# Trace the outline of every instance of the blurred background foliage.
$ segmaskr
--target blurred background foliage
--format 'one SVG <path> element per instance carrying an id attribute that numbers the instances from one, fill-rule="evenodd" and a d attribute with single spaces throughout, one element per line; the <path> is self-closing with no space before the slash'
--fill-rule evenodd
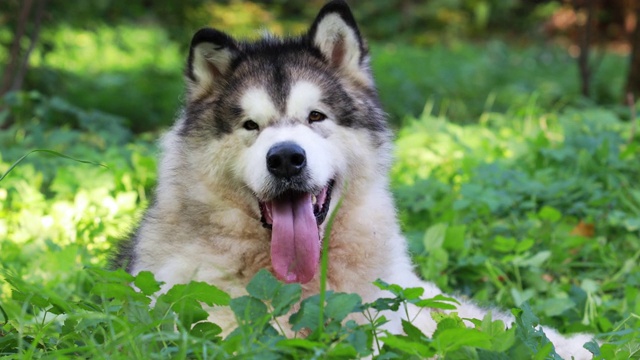
<path id="1" fill-rule="evenodd" d="M 544 85 L 539 100 L 550 106 L 555 103 L 579 100 L 579 75 L 574 64 L 586 12 L 591 1 L 596 4 L 593 36 L 589 45 L 600 51 L 591 70 L 593 84 L 588 97 L 597 103 L 608 105 L 621 103 L 626 73 L 610 69 L 626 68 L 625 59 L 602 55 L 613 49 L 622 54 L 629 52 L 629 38 L 635 19 L 633 3 L 625 0 L 605 1 L 431 0 L 361 1 L 353 6 L 363 32 L 372 44 L 374 56 L 374 71 L 378 76 L 382 99 L 394 125 L 401 125 L 404 115 L 419 115 L 427 98 L 434 98 L 436 111 L 446 112 L 453 121 L 472 122 L 488 107 L 501 111 L 514 103 L 511 95 L 526 98 L 533 88 Z M 323 1 L 245 1 L 237 0 L 217 1 L 191 0 L 178 2 L 105 0 L 76 3 L 59 0 L 5 0 L 0 5 L 0 69 L 4 69 L 0 96 L 15 90 L 34 90 L 46 96 L 60 97 L 84 109 L 96 109 L 122 118 L 135 133 L 169 125 L 183 95 L 180 75 L 191 34 L 202 26 L 213 26 L 241 37 L 256 37 L 265 31 L 281 35 L 302 33 Z M 479 54 L 483 60 L 459 71 L 458 66 Z"/>
<path id="2" fill-rule="evenodd" d="M 373 70 L 384 106 L 397 137 L 392 183 L 418 272 L 448 291 L 458 290 L 480 302 L 498 302 L 504 306 L 519 306 L 528 301 L 544 322 L 565 331 L 607 332 L 618 343 L 603 350 L 606 359 L 638 357 L 640 320 L 640 178 L 637 104 L 640 64 L 632 65 L 640 56 L 640 27 L 636 26 L 640 4 L 633 0 L 377 0 L 350 2 L 371 49 Z M 113 245 L 130 231 L 148 203 L 156 178 L 156 139 L 172 122 L 183 98 L 182 75 L 191 34 L 202 26 L 212 26 L 240 37 L 258 37 L 264 30 L 280 35 L 303 33 L 324 1 L 249 1 L 1 0 L 0 15 L 0 176 L 19 158 L 33 149 L 46 148 L 76 158 L 105 164 L 108 169 L 37 154 L 31 155 L 0 182 L 0 270 L 73 301 L 88 293 L 84 266 L 104 266 Z M 1 306 L 24 326 L 37 328 L 44 318 L 24 300 L 7 301 L 18 291 L 5 282 L 0 287 Z M 1 338 L 19 326 L 7 321 L 0 330 L 0 350 L 21 348 Z M 56 347 L 53 340 L 38 348 Z M 51 340 L 59 335 L 51 326 Z"/>

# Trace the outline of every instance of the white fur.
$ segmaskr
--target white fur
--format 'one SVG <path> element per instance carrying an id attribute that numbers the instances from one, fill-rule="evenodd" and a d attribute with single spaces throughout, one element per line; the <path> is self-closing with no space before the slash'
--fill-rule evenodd
<path id="1" fill-rule="evenodd" d="M 318 26 L 315 39 L 315 43 L 319 48 L 323 54 L 327 55 L 330 60 L 334 49 L 338 42 L 344 42 L 345 54 L 340 65 L 353 71 L 360 71 L 359 62 L 360 52 L 358 39 L 352 28 L 348 26 L 338 14 L 329 14 L 322 19 Z"/>
<path id="2" fill-rule="evenodd" d="M 254 144 L 245 151 L 242 161 L 238 165 L 238 172 L 242 174 L 245 182 L 261 199 L 268 193 L 268 189 L 271 185 L 273 175 L 268 171 L 265 160 L 267 153 L 271 147 L 278 143 L 288 141 L 294 142 L 303 148 L 306 154 L 307 167 L 311 185 L 318 188 L 323 188 L 337 171 L 335 165 L 343 162 L 338 159 L 338 155 L 332 149 L 332 144 L 305 125 L 295 124 L 268 128 L 261 132 Z"/>
<path id="3" fill-rule="evenodd" d="M 299 81 L 292 85 L 287 103 L 287 108 L 286 113 L 290 118 L 305 119 L 311 111 L 320 111 L 325 113 L 326 111 L 321 103 L 322 92 L 318 86 L 308 81 Z"/>
<path id="4" fill-rule="evenodd" d="M 346 129 L 329 120 L 325 125 L 332 134 L 326 139 L 304 124 L 272 126 L 261 131 L 254 144 L 247 148 L 232 137 L 224 141 L 214 142 L 202 151 L 185 150 L 174 130 L 163 139 L 164 153 L 157 197 L 160 208 L 141 227 L 138 242 L 138 258 L 132 271 L 150 270 L 165 284 L 164 291 L 174 284 L 197 280 L 214 284 L 234 296 L 245 295 L 245 286 L 259 268 L 270 268 L 268 231 L 260 227 L 255 198 L 241 191 L 243 182 L 237 175 L 248 181 L 247 185 L 258 194 L 267 181 L 268 175 L 263 163 L 268 147 L 277 141 L 294 140 L 305 148 L 314 181 L 326 181 L 334 173 L 346 180 L 338 186 L 348 186 L 335 194 L 334 199 L 343 198 L 330 239 L 328 289 L 336 291 L 359 293 L 365 302 L 388 296 L 371 284 L 377 278 L 406 287 L 424 287 L 424 297 L 432 297 L 442 292 L 435 285 L 421 280 L 414 274 L 405 239 L 401 235 L 386 177 L 381 177 L 377 162 L 364 160 L 379 157 L 364 130 Z M 592 355 L 581 346 L 591 338 L 582 334 L 566 338 L 549 328 L 543 329 L 563 358 L 589 359 Z M 222 326 L 227 332 L 234 327 L 234 319 L 228 309 L 211 309 L 211 320 Z M 460 300 L 462 304 L 457 310 L 462 318 L 482 318 L 487 311 L 467 301 Z M 433 334 L 437 324 L 424 309 L 414 322 L 428 336 Z M 391 321 L 385 328 L 396 333 L 402 332 L 401 319 L 404 315 L 399 312 L 385 314 Z M 206 205 L 207 215 L 182 214 L 181 201 L 196 207 Z M 305 297 L 319 292 L 316 279 L 302 286 Z M 510 315 L 493 310 L 493 319 L 503 319 L 508 326 L 513 320 Z M 241 172 L 229 178 L 224 169 L 234 169 Z M 417 309 L 411 308 L 410 317 L 417 315 Z M 335 199 L 330 209 L 335 210 Z"/>
<path id="5" fill-rule="evenodd" d="M 329 14 L 322 18 L 318 25 L 314 39 L 314 43 L 326 57 L 345 73 L 369 85 L 373 84 L 373 79 L 369 76 L 366 65 L 361 63 L 361 58 L 362 54 L 359 41 L 355 32 L 338 14 Z M 334 50 L 336 46 L 343 46 L 343 55 L 342 59 L 334 59 Z"/>
<path id="6" fill-rule="evenodd" d="M 240 104 L 246 118 L 254 121 L 260 126 L 260 130 L 247 130 L 238 125 L 230 134 L 206 141 L 179 136 L 185 119 L 179 119 L 174 127 L 163 139 L 156 203 L 149 211 L 138 232 L 132 273 L 148 270 L 153 272 L 158 280 L 165 281 L 162 292 L 175 284 L 197 280 L 213 284 L 235 297 L 245 294 L 245 286 L 259 269 L 270 269 L 270 231 L 261 227 L 258 199 L 268 192 L 272 179 L 266 165 L 266 154 L 275 143 L 292 140 L 305 150 L 310 183 L 321 188 L 331 179 L 337 179 L 330 211 L 334 211 L 339 198 L 343 200 L 330 235 L 328 289 L 336 291 L 358 293 L 366 303 L 389 295 L 372 284 L 377 278 L 406 287 L 424 287 L 424 297 L 432 297 L 442 292 L 434 284 L 423 281 L 416 276 L 398 223 L 387 176 L 391 150 L 391 143 L 377 144 L 366 128 L 341 127 L 331 112 L 331 104 L 321 104 L 323 89 L 309 80 L 292 83 L 284 114 L 280 114 L 266 90 L 258 87 L 246 89 L 240 97 Z M 345 52 L 336 66 L 351 79 L 361 83 L 371 83 L 366 62 L 360 63 L 361 52 L 356 34 L 337 14 L 327 14 L 319 24 L 313 41 L 330 60 L 336 46 L 344 46 Z M 195 51 L 194 72 L 197 82 L 196 94 L 205 94 L 216 81 L 207 64 L 213 65 L 221 72 L 225 71 L 232 53 L 202 43 Z M 562 336 L 552 329 L 543 329 L 563 358 L 589 359 L 592 355 L 581 346 L 591 338 L 587 335 Z M 229 309 L 211 309 L 211 319 L 229 332 L 234 326 L 234 319 Z M 461 305 L 457 310 L 462 318 L 483 318 L 487 311 L 461 299 Z M 414 323 L 430 337 L 437 325 L 428 311 L 422 310 Z M 392 321 L 386 325 L 390 331 L 400 333 L 402 312 L 384 314 Z M 317 278 L 303 285 L 303 296 L 315 295 L 320 290 Z M 325 121 L 311 124 L 307 122 L 308 113 L 315 109 L 329 116 Z M 509 326 L 514 319 L 509 314 L 493 311 L 493 319 L 503 319 Z M 418 309 L 411 308 L 410 317 L 416 316 Z"/>
<path id="7" fill-rule="evenodd" d="M 262 126 L 266 125 L 269 120 L 276 118 L 279 114 L 271 98 L 265 89 L 261 87 L 254 87 L 247 90 L 242 96 L 240 103 L 241 106 L 248 119 L 250 119 Z"/>
<path id="8" fill-rule="evenodd" d="M 197 45 L 194 50 L 193 69 L 193 73 L 196 79 L 190 88 L 189 98 L 194 99 L 198 98 L 210 91 L 216 81 L 214 72 L 212 72 L 210 66 L 214 66 L 220 74 L 224 74 L 228 69 L 233 57 L 232 51 L 227 48 L 217 49 L 218 45 L 208 42 L 204 42 Z"/>

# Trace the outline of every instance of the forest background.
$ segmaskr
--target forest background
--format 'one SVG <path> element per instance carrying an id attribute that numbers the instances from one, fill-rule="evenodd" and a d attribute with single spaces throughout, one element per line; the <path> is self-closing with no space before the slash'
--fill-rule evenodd
<path id="1" fill-rule="evenodd" d="M 392 184 L 403 226 L 419 273 L 445 290 L 472 298 L 482 304 L 497 304 L 518 314 L 518 322 L 508 331 L 486 318 L 467 330 L 454 315 L 439 319 L 439 332 L 428 338 L 405 323 L 406 337 L 383 334 L 374 320 L 370 327 L 339 323 L 351 311 L 371 311 L 403 302 L 419 302 L 415 292 L 396 290 L 396 303 L 362 304 L 351 294 L 328 294 L 324 326 L 312 325 L 313 298 L 306 311 L 291 321 L 313 330 L 308 338 L 285 339 L 273 332 L 269 320 L 292 304 L 255 289 L 267 286 L 295 299 L 298 291 L 261 274 L 246 298 L 230 299 L 201 283 L 178 288 L 149 308 L 150 297 L 157 285 L 147 274 L 136 278 L 103 270 L 114 245 L 132 229 L 151 199 L 156 177 L 157 139 L 171 124 L 183 98 L 182 74 L 191 35 L 201 26 L 212 26 L 238 36 L 258 37 L 260 28 L 281 35 L 303 32 L 324 1 L 122 1 L 4 0 L 0 4 L 0 329 L 0 354 L 16 357 L 224 358 L 237 355 L 261 358 L 353 357 L 368 354 L 378 345 L 379 358 L 441 356 L 448 358 L 553 358 L 554 352 L 533 326 L 539 322 L 566 332 L 592 332 L 600 337 L 586 346 L 600 359 L 640 358 L 640 141 L 637 134 L 640 87 L 640 3 L 634 0 L 525 1 L 521 0 L 387 0 L 351 2 L 362 32 L 370 42 L 373 69 L 384 106 L 396 134 L 396 163 L 392 171 Z M 241 321 L 235 337 L 220 339 L 216 324 L 202 322 L 200 302 L 230 305 Z M 446 300 L 434 300 L 423 306 L 447 307 Z M 126 286 L 135 281 L 141 294 Z"/>

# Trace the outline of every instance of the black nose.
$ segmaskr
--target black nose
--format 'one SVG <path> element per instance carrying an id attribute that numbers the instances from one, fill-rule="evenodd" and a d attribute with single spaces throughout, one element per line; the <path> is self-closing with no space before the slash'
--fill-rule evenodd
<path id="1" fill-rule="evenodd" d="M 304 149 L 295 143 L 288 141 L 275 144 L 269 150 L 266 157 L 267 167 L 270 172 L 277 177 L 284 178 L 288 178 L 300 174 L 306 165 L 306 155 Z"/>

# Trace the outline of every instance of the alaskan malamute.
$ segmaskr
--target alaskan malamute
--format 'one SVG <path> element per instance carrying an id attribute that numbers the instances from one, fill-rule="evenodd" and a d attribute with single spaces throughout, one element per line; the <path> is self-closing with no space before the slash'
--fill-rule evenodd
<path id="1" fill-rule="evenodd" d="M 342 1 L 333 1 L 324 6 L 305 35 L 284 39 L 266 36 L 256 41 L 239 41 L 220 31 L 208 28 L 198 31 L 192 39 L 186 70 L 186 105 L 175 124 L 162 141 L 162 156 L 155 199 L 132 240 L 122 246 L 118 261 L 132 273 L 148 270 L 164 283 L 165 290 L 175 284 L 198 280 L 213 284 L 235 296 L 245 295 L 245 286 L 259 269 L 268 269 L 283 282 L 301 282 L 305 297 L 319 292 L 319 261 L 325 221 L 342 198 L 330 236 L 328 286 L 333 291 L 359 293 L 366 302 L 387 295 L 371 283 L 378 279 L 408 287 L 425 287 L 425 297 L 433 297 L 441 292 L 435 285 L 422 281 L 414 274 L 406 244 L 399 227 L 389 186 L 388 173 L 392 158 L 392 134 L 387 125 L 370 69 L 367 47 L 348 6 Z M 563 357 L 591 358 L 582 345 L 591 339 L 583 334 L 566 339 L 551 329 L 544 330 Z M 483 318 L 484 310 L 462 300 L 457 312 L 464 318 Z M 212 312 L 212 320 L 228 330 L 235 323 L 231 312 Z M 432 334 L 437 324 L 424 310 L 416 322 L 426 334 Z M 392 314 L 391 331 L 401 332 L 400 314 Z M 511 324 L 510 315 L 497 313 L 493 316 Z"/>

